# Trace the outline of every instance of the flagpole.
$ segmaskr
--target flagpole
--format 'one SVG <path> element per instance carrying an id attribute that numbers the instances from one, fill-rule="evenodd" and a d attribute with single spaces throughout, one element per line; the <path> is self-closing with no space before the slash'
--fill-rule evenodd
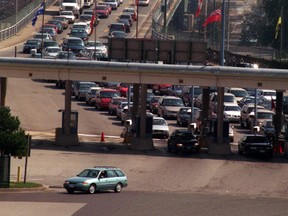
<path id="1" fill-rule="evenodd" d="M 44 41 L 43 43 L 44 40 L 43 35 L 44 37 L 43 25 L 44 27 L 45 11 L 46 7 L 45 4 L 45 0 L 43 0 L 42 4 L 43 2 L 43 8 L 42 23 L 41 29 L 42 33 L 41 46 L 41 58 L 43 58 L 43 49 Z"/>
<path id="2" fill-rule="evenodd" d="M 282 1 L 281 16 L 281 24 L 280 31 L 281 29 L 280 36 L 280 64 L 282 61 L 282 57 L 283 47 L 283 43 L 284 33 L 283 29 L 284 25 L 283 12 L 283 1 Z"/>
<path id="3" fill-rule="evenodd" d="M 97 29 L 96 31 L 97 25 L 96 24 L 95 26 L 94 28 L 94 23 L 93 22 L 93 27 L 94 29 L 95 28 L 94 31 L 94 42 L 95 40 L 94 54 L 93 53 L 94 57 L 94 62 L 96 59 L 96 47 L 97 35 L 96 33 Z M 96 6 L 97 6 L 97 2 L 98 1 L 94 0 L 94 14 L 96 19 L 96 23 L 97 24 L 98 20 L 98 16 Z"/>

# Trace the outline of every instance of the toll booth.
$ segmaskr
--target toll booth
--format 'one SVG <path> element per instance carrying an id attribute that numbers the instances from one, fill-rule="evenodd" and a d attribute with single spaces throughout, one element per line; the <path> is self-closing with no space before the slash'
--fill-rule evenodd
<path id="1" fill-rule="evenodd" d="M 146 136 L 144 137 L 148 138 L 152 138 L 152 134 L 153 120 L 153 116 L 146 116 Z M 136 137 L 140 137 L 140 126 L 141 122 L 140 120 L 140 116 L 137 116 L 136 118 L 135 127 Z"/>
<path id="2" fill-rule="evenodd" d="M 78 111 L 71 111 L 70 120 L 70 134 L 78 134 Z M 62 134 L 66 133 L 65 132 L 64 129 L 64 122 L 65 110 L 61 110 L 62 114 Z"/>

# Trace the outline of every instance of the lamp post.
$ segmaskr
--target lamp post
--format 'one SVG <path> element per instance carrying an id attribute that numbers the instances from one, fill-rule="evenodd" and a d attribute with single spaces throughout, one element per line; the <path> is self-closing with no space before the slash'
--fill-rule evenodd
<path id="1" fill-rule="evenodd" d="M 97 32 L 96 27 L 96 25 L 98 21 L 98 17 L 96 9 L 96 0 L 94 0 L 94 11 L 93 11 L 95 19 L 94 18 L 93 24 L 93 28 L 95 28 L 94 31 L 94 43 L 95 41 L 94 47 L 95 45 L 94 50 L 93 56 L 94 58 L 94 62 L 96 59 L 96 45 L 97 37 L 96 30 Z M 95 20 L 96 18 L 96 22 L 95 24 Z"/>

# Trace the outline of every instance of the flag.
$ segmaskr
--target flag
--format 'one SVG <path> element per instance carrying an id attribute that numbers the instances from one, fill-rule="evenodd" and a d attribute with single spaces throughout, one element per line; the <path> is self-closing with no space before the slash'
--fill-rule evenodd
<path id="1" fill-rule="evenodd" d="M 278 19 L 278 21 L 276 25 L 276 29 L 275 38 L 276 40 L 278 36 L 278 34 L 281 28 L 282 20 L 281 15 Z"/>
<path id="2" fill-rule="evenodd" d="M 45 4 L 43 1 L 40 7 L 39 7 L 37 11 L 32 20 L 32 26 L 35 26 L 38 16 L 39 15 L 44 14 L 45 8 Z"/>
<path id="3" fill-rule="evenodd" d="M 95 20 L 96 20 L 95 17 L 95 8 L 93 11 L 93 15 L 92 15 L 90 24 L 91 32 L 92 32 L 93 30 L 94 24 L 96 28 L 96 25 Z M 96 22 L 97 22 L 98 21 L 96 21 Z"/>
<path id="4" fill-rule="evenodd" d="M 195 17 L 198 17 L 200 14 L 202 7 L 203 0 L 198 0 L 198 6 L 197 10 L 195 14 Z"/>
<path id="5" fill-rule="evenodd" d="M 220 22 L 221 20 L 221 9 L 216 9 L 218 10 L 213 11 L 205 21 L 203 24 L 203 27 L 206 27 L 209 23 L 216 22 Z"/>

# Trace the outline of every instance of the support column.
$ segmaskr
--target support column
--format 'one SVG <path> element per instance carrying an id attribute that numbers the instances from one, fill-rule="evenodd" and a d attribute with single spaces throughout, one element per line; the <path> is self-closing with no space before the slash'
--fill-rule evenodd
<path id="1" fill-rule="evenodd" d="M 0 80 L 0 107 L 3 106 L 5 106 L 6 97 L 7 87 L 7 78 L 5 77 L 1 77 Z"/>

